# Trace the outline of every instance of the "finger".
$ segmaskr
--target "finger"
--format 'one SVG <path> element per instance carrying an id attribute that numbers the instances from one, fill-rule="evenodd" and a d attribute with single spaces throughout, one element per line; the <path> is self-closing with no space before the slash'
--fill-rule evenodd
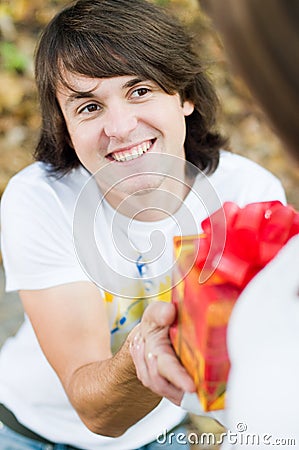
<path id="1" fill-rule="evenodd" d="M 151 352 L 145 353 L 145 348 L 144 341 L 137 335 L 132 343 L 130 347 L 130 352 L 136 368 L 136 373 L 138 378 L 144 385 L 146 387 L 162 397 L 166 397 L 175 404 L 180 405 L 184 392 L 171 384 L 159 374 L 157 366 L 157 357 Z"/>
<path id="2" fill-rule="evenodd" d="M 173 385 L 177 388 L 183 391 L 188 392 L 196 392 L 196 387 L 193 380 L 186 370 L 177 358 L 174 353 L 164 353 L 160 353 L 157 357 L 157 369 L 160 376 L 166 379 L 169 383 Z"/>
<path id="3" fill-rule="evenodd" d="M 160 395 L 160 396 L 165 397 L 174 403 L 180 405 L 182 398 L 184 393 L 183 390 L 168 382 L 168 380 L 161 376 L 158 370 L 157 357 L 151 353 L 147 355 L 146 360 L 147 364 L 150 383 L 149 388 Z"/>
<path id="4" fill-rule="evenodd" d="M 136 371 L 137 377 L 146 387 L 149 383 L 149 379 L 148 370 L 147 364 L 145 358 L 144 343 L 140 335 L 136 335 L 130 346 L 130 353 L 134 363 Z"/>
<path id="5" fill-rule="evenodd" d="M 164 302 L 158 301 L 149 305 L 145 310 L 142 320 L 143 324 L 146 324 L 149 329 L 157 327 L 167 327 L 171 325 L 174 321 L 176 316 L 176 310 L 175 306 L 171 303 Z"/>

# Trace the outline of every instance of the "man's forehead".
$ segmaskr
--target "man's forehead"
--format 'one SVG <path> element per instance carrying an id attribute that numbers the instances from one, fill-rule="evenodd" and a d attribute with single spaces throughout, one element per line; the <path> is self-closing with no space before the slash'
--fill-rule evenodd
<path id="1" fill-rule="evenodd" d="M 67 92 L 67 91 L 71 92 L 76 91 L 86 91 L 86 92 L 95 90 L 101 82 L 101 78 L 97 78 L 89 77 L 85 75 L 77 74 L 64 70 L 62 76 L 63 74 L 63 82 L 61 81 L 58 82 L 57 89 L 59 91 Z"/>

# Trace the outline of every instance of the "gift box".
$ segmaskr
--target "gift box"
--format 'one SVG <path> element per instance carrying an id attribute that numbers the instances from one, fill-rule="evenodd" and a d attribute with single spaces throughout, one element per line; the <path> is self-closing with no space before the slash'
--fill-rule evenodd
<path id="1" fill-rule="evenodd" d="M 299 214 L 290 206 L 285 206 L 277 201 L 253 203 L 241 208 L 232 202 L 225 203 L 222 208 L 202 222 L 203 235 L 175 237 L 174 242 L 175 265 L 172 295 L 172 300 L 177 309 L 177 318 L 170 330 L 170 337 L 177 355 L 195 382 L 199 399 L 205 412 L 224 408 L 226 386 L 230 365 L 226 342 L 227 325 L 234 305 L 242 291 L 248 283 L 278 252 L 292 236 L 299 233 Z"/>

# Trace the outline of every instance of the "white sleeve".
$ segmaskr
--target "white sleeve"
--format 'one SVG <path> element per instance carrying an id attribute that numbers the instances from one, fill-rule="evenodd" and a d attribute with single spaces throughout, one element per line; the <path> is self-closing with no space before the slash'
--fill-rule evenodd
<path id="1" fill-rule="evenodd" d="M 247 195 L 257 197 L 250 200 L 250 202 L 263 201 L 261 202 L 269 201 L 273 201 L 277 200 L 286 206 L 287 202 L 285 191 L 280 180 L 273 175 L 268 172 L 269 176 L 268 179 L 261 177 L 261 180 L 253 180 L 253 185 L 251 186 L 252 192 Z"/>
<path id="2" fill-rule="evenodd" d="M 272 201 L 277 200 L 286 205 L 286 196 L 280 180 L 266 169 L 252 161 L 246 158 L 236 154 L 225 152 L 221 152 L 219 167 L 209 178 L 222 203 L 229 201 L 236 202 L 241 208 L 250 203 L 257 202 Z"/>
<path id="3" fill-rule="evenodd" d="M 1 202 L 1 230 L 2 252 L 6 278 L 6 291 L 25 289 L 41 289 L 76 281 L 89 280 L 77 259 L 72 242 L 72 219 L 67 214 L 60 201 L 47 184 L 37 186 L 17 180 L 11 180 L 3 195 Z"/>

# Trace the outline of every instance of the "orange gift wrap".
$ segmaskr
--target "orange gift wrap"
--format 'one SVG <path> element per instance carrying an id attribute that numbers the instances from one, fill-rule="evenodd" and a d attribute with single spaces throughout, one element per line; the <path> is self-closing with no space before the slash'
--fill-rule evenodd
<path id="1" fill-rule="evenodd" d="M 230 202 L 224 203 L 223 207 L 202 222 L 203 235 L 174 237 L 174 248 L 175 264 L 172 296 L 172 300 L 177 309 L 177 319 L 170 329 L 170 337 L 177 355 L 195 382 L 199 399 L 205 411 L 223 409 L 225 405 L 225 391 L 230 365 L 226 342 L 227 326 L 233 308 L 240 294 L 248 283 L 278 252 L 292 236 L 299 233 L 299 214 L 290 206 L 282 205 L 279 201 L 253 203 L 241 208 Z"/>

